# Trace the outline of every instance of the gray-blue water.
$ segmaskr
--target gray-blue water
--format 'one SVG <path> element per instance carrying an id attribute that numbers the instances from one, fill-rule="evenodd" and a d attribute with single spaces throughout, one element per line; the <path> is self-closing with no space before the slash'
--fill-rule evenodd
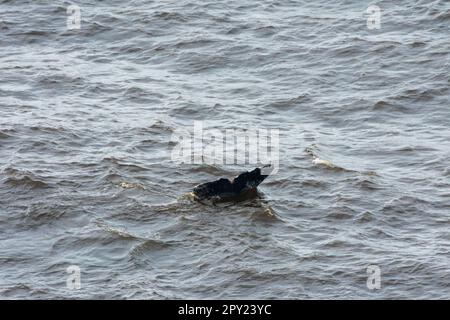
<path id="1" fill-rule="evenodd" d="M 9 299 L 96 298 L 236 298 L 341 299 L 450 298 L 450 2 L 442 0 L 360 1 L 250 1 L 168 1 L 4 1 L 0 1 L 0 297 Z M 254 166 L 190 164 L 178 164 L 171 160 L 171 134 L 182 127 L 192 127 L 195 120 L 204 121 L 205 127 L 218 129 L 255 127 L 280 130 L 280 170 L 260 185 L 261 198 L 215 206 L 193 202 L 185 196 L 198 183 L 235 175 Z M 67 30 L 67 6 L 77 4 L 81 11 L 80 29 Z M 367 266 L 376 264 L 381 270 L 381 289 L 367 288 Z M 80 290 L 67 287 L 67 266 L 77 265 L 81 272 Z M 369 29 L 367 7 L 372 4 L 381 8 L 380 29 Z"/>

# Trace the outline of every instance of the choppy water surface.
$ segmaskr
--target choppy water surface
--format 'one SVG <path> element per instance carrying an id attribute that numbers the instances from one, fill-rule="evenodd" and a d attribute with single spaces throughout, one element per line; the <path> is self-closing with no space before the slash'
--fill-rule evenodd
<path id="1" fill-rule="evenodd" d="M 76 1 L 81 9 L 81 30 L 66 30 L 68 1 L 2 1 L 0 7 L 0 296 L 4 298 L 332 298 L 449 298 L 450 240 L 450 88 L 450 2 L 442 0 L 432 1 L 222 1 Z M 214 206 L 195 203 L 183 196 L 198 183 L 236 174 L 250 166 L 177 164 L 171 161 L 171 134 L 180 127 L 193 125 L 194 120 L 203 120 L 209 128 L 255 127 L 280 130 L 280 171 L 260 185 L 261 199 Z M 381 29 L 368 30 L 366 9 L 372 3 L 382 8 Z M 381 290 L 368 290 L 366 269 L 370 264 L 381 267 Z M 69 290 L 66 285 L 68 265 L 81 267 L 81 290 Z"/>

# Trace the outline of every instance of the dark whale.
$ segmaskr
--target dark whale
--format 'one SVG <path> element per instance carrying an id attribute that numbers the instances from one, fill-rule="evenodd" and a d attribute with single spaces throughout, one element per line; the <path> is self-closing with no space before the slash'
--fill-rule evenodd
<path id="1" fill-rule="evenodd" d="M 245 172 L 237 176 L 231 181 L 228 179 L 224 178 L 211 182 L 204 183 L 197 186 L 193 189 L 193 193 L 197 200 L 203 200 L 212 198 L 222 200 L 231 200 L 246 194 L 256 193 L 257 186 L 268 177 L 268 174 L 262 174 L 261 168 L 257 168 L 249 172 Z"/>

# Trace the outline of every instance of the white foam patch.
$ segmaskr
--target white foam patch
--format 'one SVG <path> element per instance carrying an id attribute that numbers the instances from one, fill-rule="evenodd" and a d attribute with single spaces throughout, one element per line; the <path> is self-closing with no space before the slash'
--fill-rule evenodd
<path id="1" fill-rule="evenodd" d="M 312 161 L 313 164 L 318 165 L 322 165 L 326 166 L 330 168 L 335 168 L 336 166 L 332 164 L 329 160 L 326 160 L 318 158 L 314 158 Z"/>

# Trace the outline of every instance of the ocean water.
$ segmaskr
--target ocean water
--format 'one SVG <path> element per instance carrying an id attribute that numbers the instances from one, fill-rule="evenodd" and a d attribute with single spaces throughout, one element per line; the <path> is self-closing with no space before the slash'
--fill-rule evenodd
<path id="1" fill-rule="evenodd" d="M 356 1 L 268 1 L 187 1 L 93 1 L 0 1 L 0 297 L 8 299 L 106 299 L 282 299 L 450 299 L 450 2 L 442 0 Z M 254 164 L 177 163 L 171 158 L 174 131 L 193 126 L 197 120 L 209 129 L 256 128 L 279 131 L 279 170 L 259 187 L 259 197 L 236 203 L 201 204 L 186 196 L 195 185 L 252 169 Z M 68 6 L 75 3 L 80 9 L 80 29 L 67 29 Z M 379 27 L 368 24 L 368 5 L 375 5 L 381 9 Z M 380 268 L 379 289 L 368 286 L 368 266 Z M 72 287 L 69 265 L 80 271 L 79 289 Z"/>

